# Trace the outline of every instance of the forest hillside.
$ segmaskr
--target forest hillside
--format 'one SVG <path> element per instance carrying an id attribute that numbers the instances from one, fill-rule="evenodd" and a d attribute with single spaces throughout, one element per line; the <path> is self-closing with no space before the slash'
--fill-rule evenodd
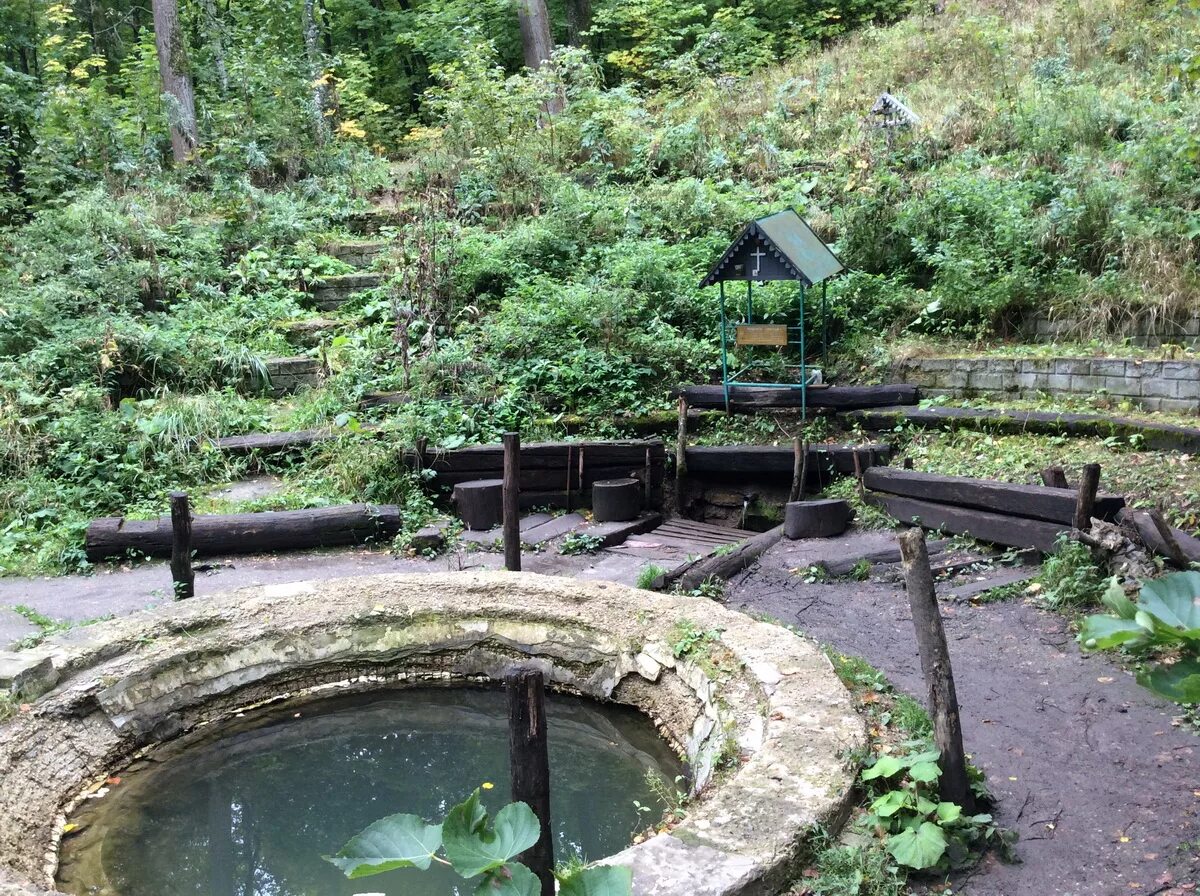
<path id="1" fill-rule="evenodd" d="M 531 2 L 439 0 L 154 1 L 153 20 L 139 4 L 11 0 L 0 16 L 0 569 L 61 571 L 83 566 L 81 531 L 94 515 L 161 513 L 169 488 L 200 489 L 238 478 L 246 462 L 207 447 L 225 434 L 332 427 L 340 433 L 280 468 L 289 486 L 270 506 L 312 506 L 350 500 L 402 503 L 415 525 L 428 511 L 428 498 L 383 444 L 463 445 L 518 427 L 530 437 L 560 433 L 564 415 L 582 415 L 586 432 L 615 435 L 627 415 L 667 408 L 672 385 L 709 382 L 719 361 L 715 298 L 696 284 L 745 221 L 792 205 L 831 243 L 850 272 L 831 284 L 835 368 L 845 379 L 869 379 L 903 340 L 990 340 L 1009 336 L 1030 308 L 1081 319 L 1085 337 L 1106 338 L 1117 320 L 1139 310 L 1169 318 L 1195 307 L 1200 253 L 1200 23 L 1195 5 L 1117 0 L 915 3 L 898 0 L 834 0 L 821 7 L 799 2 Z M 315 291 L 357 268 L 332 246 L 374 245 L 369 284 L 331 312 L 314 301 Z M 270 395 L 270 360 L 300 356 L 320 365 L 320 384 L 288 396 Z M 879 128 L 870 108 L 888 90 L 920 119 L 908 128 Z M 765 290 L 768 314 L 795 300 L 794 290 Z M 402 402 L 363 403 L 377 393 L 402 393 Z"/>

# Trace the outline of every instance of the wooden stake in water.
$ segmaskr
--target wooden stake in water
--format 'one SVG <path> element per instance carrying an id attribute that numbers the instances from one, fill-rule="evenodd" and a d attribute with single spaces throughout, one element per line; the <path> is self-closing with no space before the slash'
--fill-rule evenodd
<path id="1" fill-rule="evenodd" d="M 521 668 L 508 672 L 505 677 L 509 714 L 510 769 L 512 801 L 526 802 L 540 820 L 541 834 L 537 843 L 518 857 L 540 879 L 542 896 L 555 896 L 554 861 L 550 809 L 550 783 L 544 685 L 542 673 L 534 669 Z"/>
<path id="2" fill-rule="evenodd" d="M 924 677 L 927 684 L 930 714 L 933 721 L 935 742 L 941 754 L 939 788 L 942 800 L 957 803 L 969 814 L 974 808 L 974 800 L 971 792 L 963 743 L 959 711 L 950 659 L 940 612 L 935 593 L 924 533 L 918 526 L 904 531 L 898 536 L 905 579 Z"/>
<path id="3" fill-rule="evenodd" d="M 506 569 L 510 571 L 521 571 L 520 513 L 519 507 L 520 489 L 520 438 L 517 432 L 503 434 L 503 543 Z"/>
<path id="4" fill-rule="evenodd" d="M 194 572 L 192 566 L 192 521 L 188 495 L 180 491 L 175 491 L 170 494 L 170 504 L 173 540 L 170 566 L 173 580 L 174 595 L 178 600 L 194 597 Z"/>

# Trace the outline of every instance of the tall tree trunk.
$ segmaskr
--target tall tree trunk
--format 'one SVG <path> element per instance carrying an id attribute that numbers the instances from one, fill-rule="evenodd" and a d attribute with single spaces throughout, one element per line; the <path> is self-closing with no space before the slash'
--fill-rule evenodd
<path id="1" fill-rule="evenodd" d="M 517 0 L 517 8 L 524 53 L 524 60 L 527 67 L 534 70 L 542 68 L 551 58 L 553 51 L 553 40 L 550 25 L 550 19 L 545 0 Z M 546 113 L 553 115 L 562 110 L 563 100 L 561 93 L 557 92 L 546 104 Z"/>
<path id="2" fill-rule="evenodd" d="M 228 93 L 229 83 L 223 41 L 223 24 L 221 20 L 214 0 L 202 0 L 204 14 L 206 21 L 206 29 L 210 37 L 220 93 L 223 98 Z"/>
<path id="3" fill-rule="evenodd" d="M 591 19 L 592 13 L 591 0 L 566 0 L 566 13 L 568 40 L 571 46 L 580 47 L 586 47 L 590 45 L 590 39 L 584 35 L 591 27 Z"/>
<path id="4" fill-rule="evenodd" d="M 313 128 L 315 141 L 319 144 L 323 144 L 329 135 L 325 113 L 328 106 L 328 93 L 324 78 L 324 68 L 320 46 L 320 34 L 315 12 L 315 0 L 304 0 L 303 9 L 303 22 L 304 40 L 313 89 Z"/>
<path id="5" fill-rule="evenodd" d="M 190 160 L 198 144 L 198 136 L 195 112 L 194 91 L 183 36 L 179 25 L 177 0 L 152 0 L 155 40 L 163 91 L 170 98 L 168 111 L 173 157 L 177 163 L 184 163 Z"/>

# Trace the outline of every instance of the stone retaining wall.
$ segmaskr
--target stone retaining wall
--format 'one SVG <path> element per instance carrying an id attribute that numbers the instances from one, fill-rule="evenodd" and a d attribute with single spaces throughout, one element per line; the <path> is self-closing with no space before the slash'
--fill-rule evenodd
<path id="1" fill-rule="evenodd" d="M 322 311 L 335 311 L 355 294 L 379 286 L 383 281 L 382 275 L 375 273 L 360 273 L 327 277 L 309 287 L 308 291 L 316 308 Z"/>
<path id="2" fill-rule="evenodd" d="M 1157 316 L 1139 315 L 1113 325 L 1109 335 L 1121 339 L 1128 339 L 1132 344 L 1147 347 L 1156 347 L 1166 343 L 1200 347 L 1200 312 L 1186 318 L 1175 320 L 1163 320 Z M 1084 323 L 1078 319 L 1067 317 L 1053 317 L 1037 312 L 1031 312 L 1022 319 L 1021 336 L 1028 341 L 1053 342 L 1078 338 L 1084 333 Z"/>
<path id="3" fill-rule="evenodd" d="M 304 388 L 312 388 L 320 385 L 324 376 L 324 370 L 320 359 L 303 356 L 297 357 L 268 359 L 264 362 L 270 381 L 265 391 L 272 397 L 276 398 L 296 393 Z"/>
<path id="4" fill-rule="evenodd" d="M 902 360 L 893 366 L 895 381 L 916 384 L 927 395 L 947 394 L 956 397 L 986 397 L 990 395 L 1014 397 L 1035 397 L 1040 394 L 1092 397 L 1103 394 L 1119 401 L 1126 400 L 1145 409 L 1189 413 L 1200 412 L 1200 361 L 1151 361 L 1099 358 L 1020 359 L 986 358 L 964 359 L 948 358 Z"/>
<path id="5" fill-rule="evenodd" d="M 815 645 L 781 627 L 750 619 L 715 602 L 648 592 L 614 584 L 505 573 L 379 576 L 259 587 L 162 606 L 136 615 L 67 632 L 32 650 L 0 654 L 0 683 L 30 705 L 0 727 L 0 888 L 4 896 L 31 896 L 52 884 L 65 818 L 81 798 L 139 754 L 241 713 L 249 715 L 262 700 L 312 700 L 337 688 L 369 690 L 438 681 L 498 680 L 515 661 L 541 668 L 554 688 L 634 705 L 650 715 L 689 761 L 699 786 L 709 785 L 681 824 L 605 860 L 633 868 L 636 896 L 754 896 L 777 891 L 797 874 L 819 830 L 836 836 L 852 804 L 858 756 L 866 745 L 864 724 L 826 658 Z M 711 635 L 676 655 L 682 622 Z M 714 763 L 735 747 L 740 758 L 734 767 L 714 777 Z"/>

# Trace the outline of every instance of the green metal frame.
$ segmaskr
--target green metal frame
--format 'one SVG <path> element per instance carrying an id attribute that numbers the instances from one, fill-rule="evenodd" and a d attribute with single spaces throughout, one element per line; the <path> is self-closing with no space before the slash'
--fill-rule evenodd
<path id="1" fill-rule="evenodd" d="M 801 407 L 802 419 L 807 420 L 807 344 L 805 328 L 805 310 L 807 291 L 804 282 L 800 281 L 798 325 L 786 325 L 789 336 L 788 346 L 798 346 L 799 365 L 787 365 L 800 370 L 799 383 L 771 383 L 744 381 L 739 378 L 762 362 L 751 362 L 731 374 L 729 367 L 728 336 L 730 324 L 725 293 L 725 280 L 719 281 L 722 382 L 725 410 L 729 412 L 731 387 L 745 387 L 798 389 L 801 393 Z M 827 284 L 822 282 L 821 310 L 822 324 L 822 367 L 827 367 L 828 349 L 828 323 Z M 753 323 L 753 283 L 747 279 L 746 314 L 744 323 Z M 789 334 L 798 334 L 794 341 Z"/>

